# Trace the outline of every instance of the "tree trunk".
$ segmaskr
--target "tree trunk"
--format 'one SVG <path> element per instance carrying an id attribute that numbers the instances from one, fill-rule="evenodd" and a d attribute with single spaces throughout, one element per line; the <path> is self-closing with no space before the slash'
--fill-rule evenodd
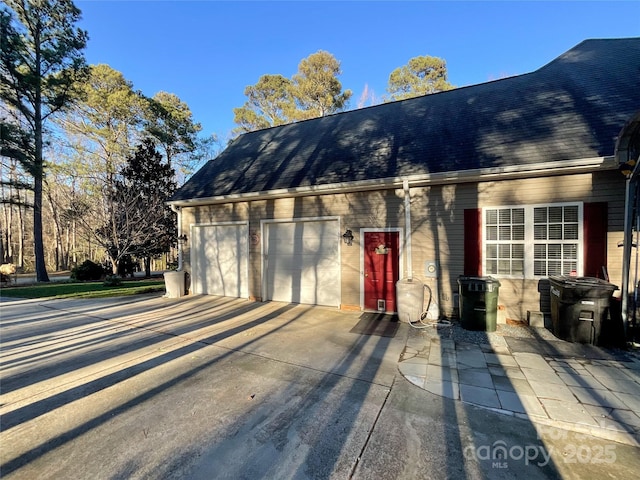
<path id="1" fill-rule="evenodd" d="M 49 207 L 52 218 L 53 223 L 54 243 L 55 246 L 54 251 L 55 271 L 59 271 L 60 267 L 62 250 L 62 239 L 59 224 L 58 218 L 57 218 L 53 201 L 50 190 L 48 187 L 48 192 L 47 194 Z"/>
<path id="2" fill-rule="evenodd" d="M 34 250 L 35 256 L 36 278 L 37 282 L 50 282 L 46 268 L 44 247 L 43 240 L 42 211 L 42 162 L 40 162 L 39 170 L 36 174 L 34 185 Z"/>
<path id="3" fill-rule="evenodd" d="M 17 264 L 20 268 L 24 268 L 24 253 L 25 231 L 25 227 L 26 205 L 26 193 L 25 196 L 25 201 L 24 205 L 19 203 L 17 208 L 18 216 L 19 233 L 18 244 L 18 259 Z"/>
<path id="4" fill-rule="evenodd" d="M 70 257 L 71 243 L 70 226 L 68 223 L 65 228 L 65 252 L 63 258 L 62 270 L 68 270 L 69 268 Z"/>
<path id="5" fill-rule="evenodd" d="M 36 277 L 37 282 L 50 282 L 46 268 L 43 238 L 42 211 L 43 197 L 43 181 L 44 173 L 43 150 L 43 125 L 42 110 L 43 106 L 42 89 L 42 63 L 41 40 L 39 32 L 34 32 L 35 58 L 35 64 L 37 69 L 36 74 L 35 96 L 33 104 L 34 108 L 34 136 L 35 144 L 34 167 L 33 171 L 34 179 L 34 246 Z"/>
<path id="6" fill-rule="evenodd" d="M 119 259 L 117 259 L 113 258 L 109 253 L 108 257 L 111 262 L 112 266 L 112 273 L 113 275 L 117 275 L 118 273 Z"/>
<path id="7" fill-rule="evenodd" d="M 148 256 L 144 258 L 145 272 L 145 276 L 146 278 L 150 278 L 151 276 L 151 258 L 152 257 Z"/>
<path id="8" fill-rule="evenodd" d="M 53 223 L 55 250 L 55 265 L 56 271 L 60 271 L 64 263 L 64 259 L 65 251 L 64 253 L 63 235 L 62 230 L 60 225 L 60 221 L 51 191 L 50 185 L 48 185 L 47 192 L 48 201 Z"/>
<path id="9" fill-rule="evenodd" d="M 0 228 L 0 262 L 5 263 L 4 258 L 4 250 L 5 252 L 4 243 L 4 229 L 1 225 Z"/>
<path id="10" fill-rule="evenodd" d="M 11 238 L 11 227 L 12 223 L 11 216 L 11 212 L 13 208 L 10 203 L 3 205 L 4 222 L 6 226 L 3 233 L 3 244 L 6 246 L 3 251 L 2 263 L 10 263 L 12 255 Z"/>
<path id="11" fill-rule="evenodd" d="M 74 219 L 72 222 L 72 255 L 71 255 L 73 266 L 77 266 L 77 245 L 76 226 L 76 222 Z"/>
<path id="12" fill-rule="evenodd" d="M 12 197 L 13 195 L 11 183 L 9 185 L 9 203 L 4 206 L 4 211 L 6 227 L 6 246 L 5 255 L 3 258 L 3 263 L 9 263 L 13 262 L 12 230 L 13 220 L 13 213 L 14 207 L 12 201 L 13 201 Z M 9 180 L 10 182 L 14 181 L 14 170 L 12 167 L 11 171 L 12 173 Z M 19 203 L 18 206 L 19 209 Z"/>

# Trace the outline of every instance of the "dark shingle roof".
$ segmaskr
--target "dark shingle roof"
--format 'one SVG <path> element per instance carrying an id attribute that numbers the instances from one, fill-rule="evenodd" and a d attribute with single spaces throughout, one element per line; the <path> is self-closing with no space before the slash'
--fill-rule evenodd
<path id="1" fill-rule="evenodd" d="M 615 139 L 624 125 L 640 107 L 640 38 L 584 41 L 545 66 L 532 73 L 416 98 L 361 109 L 245 134 L 239 137 L 215 159 L 210 161 L 176 192 L 171 201 L 187 200 L 326 184 L 421 174 L 609 156 L 614 154 Z"/>

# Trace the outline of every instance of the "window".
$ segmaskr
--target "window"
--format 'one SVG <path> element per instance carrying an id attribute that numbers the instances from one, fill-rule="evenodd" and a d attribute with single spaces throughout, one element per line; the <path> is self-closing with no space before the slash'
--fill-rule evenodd
<path id="1" fill-rule="evenodd" d="M 485 270 L 489 273 L 503 275 L 524 275 L 525 229 L 525 215 L 524 208 L 501 208 L 499 209 L 485 209 L 485 216 L 485 246 Z"/>
<path id="2" fill-rule="evenodd" d="M 566 275 L 578 273 L 578 243 L 579 221 L 577 205 L 564 206 L 540 207 L 534 208 L 534 276 Z"/>
<path id="3" fill-rule="evenodd" d="M 483 236 L 484 266 L 483 271 L 490 275 L 525 278 L 546 277 L 552 275 L 561 275 L 578 274 L 581 270 L 581 242 L 582 204 L 558 204 L 552 205 L 483 208 Z"/>

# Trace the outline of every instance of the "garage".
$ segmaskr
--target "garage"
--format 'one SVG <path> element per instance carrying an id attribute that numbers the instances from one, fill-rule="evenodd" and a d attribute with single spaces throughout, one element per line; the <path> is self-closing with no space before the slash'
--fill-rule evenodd
<path id="1" fill-rule="evenodd" d="M 285 302 L 332 306 L 340 306 L 339 223 L 336 218 L 331 220 L 298 220 L 283 222 L 264 223 L 264 289 L 266 299 Z"/>
<path id="2" fill-rule="evenodd" d="M 248 224 L 221 224 L 193 225 L 192 230 L 192 247 L 193 267 L 192 288 L 193 294 L 217 295 L 244 298 L 248 298 Z"/>

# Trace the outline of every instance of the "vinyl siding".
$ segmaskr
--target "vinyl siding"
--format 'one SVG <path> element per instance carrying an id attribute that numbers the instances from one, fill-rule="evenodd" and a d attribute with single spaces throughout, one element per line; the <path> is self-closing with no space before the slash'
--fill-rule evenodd
<path id="1" fill-rule="evenodd" d="M 425 281 L 438 296 L 438 302 L 444 315 L 451 316 L 454 312 L 454 301 L 457 290 L 457 278 L 463 273 L 464 259 L 464 210 L 471 208 L 568 202 L 607 202 L 609 223 L 607 238 L 608 269 L 611 282 L 620 286 L 622 265 L 622 249 L 616 246 L 623 237 L 624 194 L 624 177 L 615 171 L 590 174 L 568 175 L 539 178 L 419 187 L 411 187 L 412 276 Z M 354 236 L 353 246 L 348 246 L 341 242 L 340 256 L 341 266 L 341 302 L 343 307 L 356 308 L 360 307 L 360 253 L 360 228 L 405 228 L 404 191 L 395 189 L 377 191 L 277 199 L 183 208 L 182 229 L 188 233 L 190 224 L 238 221 L 249 221 L 249 235 L 261 235 L 261 220 L 327 217 L 340 217 L 340 234 L 349 228 Z M 499 304 L 505 306 L 507 318 L 525 319 L 528 310 L 540 311 L 542 307 L 538 280 L 501 279 Z M 262 263 L 260 242 L 250 245 L 249 278 L 250 298 L 262 299 L 261 285 Z M 425 265 L 426 261 L 437 261 L 439 268 L 437 279 L 425 279 Z M 400 268 L 400 278 L 407 276 L 407 250 L 403 232 L 400 238 L 403 253 Z M 184 253 L 185 270 L 191 270 L 188 245 Z"/>

